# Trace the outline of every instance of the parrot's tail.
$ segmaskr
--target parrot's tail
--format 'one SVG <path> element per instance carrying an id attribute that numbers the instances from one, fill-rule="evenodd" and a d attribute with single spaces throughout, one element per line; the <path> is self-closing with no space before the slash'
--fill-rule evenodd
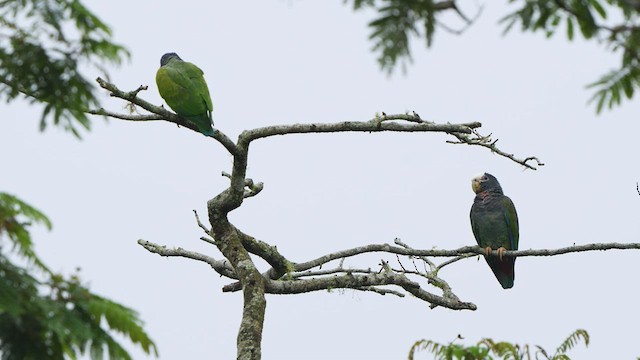
<path id="1" fill-rule="evenodd" d="M 212 127 L 213 123 L 210 117 L 206 114 L 200 114 L 202 115 L 190 116 L 185 117 L 196 126 L 199 132 L 208 137 L 213 137 L 215 133 Z"/>
<path id="2" fill-rule="evenodd" d="M 514 287 L 515 271 L 515 257 L 503 257 L 502 260 L 495 257 L 491 257 L 486 259 L 495 276 L 503 288 L 504 289 L 508 289 Z"/>

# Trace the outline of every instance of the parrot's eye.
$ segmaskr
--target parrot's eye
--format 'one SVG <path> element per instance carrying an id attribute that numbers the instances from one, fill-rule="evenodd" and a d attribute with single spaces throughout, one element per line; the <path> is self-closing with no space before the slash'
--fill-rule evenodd
<path id="1" fill-rule="evenodd" d="M 481 179 L 481 181 L 487 181 L 488 179 L 488 177 L 486 176 L 482 176 Z"/>

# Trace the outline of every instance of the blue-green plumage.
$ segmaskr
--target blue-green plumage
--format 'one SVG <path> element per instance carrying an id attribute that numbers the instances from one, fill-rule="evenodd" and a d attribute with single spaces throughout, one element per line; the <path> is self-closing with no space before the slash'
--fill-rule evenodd
<path id="1" fill-rule="evenodd" d="M 472 181 L 472 187 L 476 195 L 470 213 L 470 217 L 473 233 L 479 246 L 485 248 L 487 252 L 498 250 L 499 256 L 485 255 L 485 259 L 503 288 L 507 289 L 513 287 L 515 275 L 514 269 L 515 265 L 515 258 L 501 255 L 506 250 L 518 250 L 519 230 L 516 208 L 510 198 L 504 195 L 498 180 L 491 174 L 485 173 L 476 177 Z"/>
<path id="2" fill-rule="evenodd" d="M 173 110 L 180 116 L 186 119 L 194 124 L 200 132 L 207 136 L 213 136 L 212 121 L 212 114 L 213 106 L 208 87 L 204 79 L 202 70 L 195 65 L 191 63 L 183 61 L 176 53 L 165 53 L 161 59 L 161 66 L 158 70 L 156 76 L 156 81 L 160 95 Z"/>

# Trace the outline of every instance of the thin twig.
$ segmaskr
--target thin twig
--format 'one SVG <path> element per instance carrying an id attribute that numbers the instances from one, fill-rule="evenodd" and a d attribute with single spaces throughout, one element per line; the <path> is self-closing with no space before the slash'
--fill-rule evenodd
<path id="1" fill-rule="evenodd" d="M 232 279 L 238 279 L 233 269 L 227 260 L 217 260 L 212 257 L 199 253 L 181 248 L 167 248 L 166 246 L 157 244 L 141 239 L 136 242 L 150 252 L 166 257 L 183 257 L 207 263 L 219 274 Z"/>
<path id="2" fill-rule="evenodd" d="M 447 143 L 456 144 L 463 144 L 481 146 L 489 149 L 494 153 L 507 158 L 531 170 L 537 170 L 537 167 L 546 165 L 536 157 L 531 156 L 524 159 L 518 159 L 512 154 L 507 153 L 497 148 L 496 144 L 498 139 L 491 141 L 491 135 L 483 136 L 474 130 L 472 133 L 473 137 L 465 134 L 455 133 L 450 133 L 458 139 L 458 141 L 447 141 Z M 537 165 L 531 165 L 529 161 L 535 161 Z"/>
<path id="3" fill-rule="evenodd" d="M 208 228 L 202 223 L 196 210 L 194 209 L 193 211 L 198 225 L 208 236 L 210 233 L 210 229 Z"/>
<path id="4" fill-rule="evenodd" d="M 444 267 L 448 265 L 452 264 L 456 262 L 470 257 L 474 257 L 478 255 L 476 254 L 468 254 L 459 256 L 453 258 L 441 263 L 437 266 L 436 271 L 438 271 Z"/>
<path id="5" fill-rule="evenodd" d="M 377 293 L 381 295 L 385 295 L 389 294 L 397 296 L 402 298 L 406 295 L 402 293 L 401 292 L 389 289 L 381 288 L 370 286 L 366 287 L 361 287 L 354 290 L 367 291 L 368 291 Z"/>

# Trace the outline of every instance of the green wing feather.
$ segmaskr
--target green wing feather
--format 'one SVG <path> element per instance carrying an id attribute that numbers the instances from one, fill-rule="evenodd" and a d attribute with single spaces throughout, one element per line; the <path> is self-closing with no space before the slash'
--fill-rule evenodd
<path id="1" fill-rule="evenodd" d="M 156 81 L 160 94 L 170 107 L 179 115 L 186 118 L 195 124 L 201 133 L 209 136 L 213 135 L 211 113 L 213 109 L 212 102 L 208 88 L 203 76 L 203 71 L 195 65 L 191 63 L 178 60 L 171 60 L 167 65 L 161 66 L 156 75 Z"/>
<path id="2" fill-rule="evenodd" d="M 509 238 L 509 242 L 508 246 L 504 246 L 509 250 L 517 250 L 519 241 L 519 227 L 517 213 L 514 205 L 510 198 L 506 196 L 504 196 L 501 201 L 504 209 L 504 213 L 505 219 L 507 226 Z"/>

